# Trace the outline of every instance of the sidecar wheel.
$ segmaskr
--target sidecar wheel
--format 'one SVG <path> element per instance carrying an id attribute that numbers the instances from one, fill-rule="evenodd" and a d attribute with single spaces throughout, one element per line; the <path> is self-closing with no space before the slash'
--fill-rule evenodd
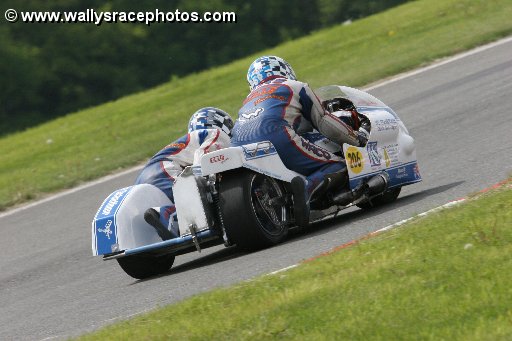
<path id="1" fill-rule="evenodd" d="M 282 184 L 275 179 L 262 174 L 243 169 L 223 174 L 222 179 L 219 183 L 219 192 L 221 213 L 228 238 L 240 248 L 248 250 L 255 250 L 274 245 L 282 241 L 288 235 L 288 225 L 286 221 L 287 210 L 283 200 L 275 200 L 279 198 L 283 198 L 286 194 Z"/>
<path id="2" fill-rule="evenodd" d="M 356 205 L 360 208 L 365 209 L 370 209 L 376 207 L 382 206 L 390 203 L 396 200 L 398 197 L 401 191 L 401 187 L 397 187 L 387 191 L 382 194 L 375 197 L 370 201 L 358 204 Z"/>
<path id="3" fill-rule="evenodd" d="M 137 279 L 143 279 L 161 274 L 169 270 L 173 264 L 175 257 L 171 255 L 153 256 L 155 255 L 134 255 L 130 256 L 119 258 L 117 260 L 122 269 L 130 276 Z"/>

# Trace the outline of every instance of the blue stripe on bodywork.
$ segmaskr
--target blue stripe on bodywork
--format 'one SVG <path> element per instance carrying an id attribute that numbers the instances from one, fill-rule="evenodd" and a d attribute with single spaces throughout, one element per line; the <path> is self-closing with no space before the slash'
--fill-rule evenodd
<path id="1" fill-rule="evenodd" d="M 96 245 L 97 255 L 112 253 L 112 245 L 117 244 L 117 232 L 116 215 L 121 205 L 133 186 L 130 186 L 113 192 L 103 203 L 96 214 L 94 221 Z"/>
<path id="2" fill-rule="evenodd" d="M 388 173 L 390 181 L 387 188 L 390 188 L 407 185 L 413 183 L 420 182 L 422 179 L 418 169 L 417 160 L 409 163 L 378 171 L 373 173 L 367 174 L 350 179 L 350 188 L 353 189 L 359 185 L 363 181 L 367 179 L 384 171 Z"/>

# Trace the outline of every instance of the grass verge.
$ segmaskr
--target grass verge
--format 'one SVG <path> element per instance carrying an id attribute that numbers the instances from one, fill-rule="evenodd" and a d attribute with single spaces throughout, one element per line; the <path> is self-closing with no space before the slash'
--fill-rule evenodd
<path id="1" fill-rule="evenodd" d="M 44 194 L 71 187 L 141 162 L 149 157 L 162 146 L 184 133 L 188 119 L 192 112 L 203 106 L 211 105 L 220 107 L 235 115 L 247 93 L 247 85 L 244 79 L 248 65 L 257 55 L 253 55 L 224 66 L 180 79 L 175 79 L 156 88 L 96 107 L 78 112 L 29 130 L 0 139 L 0 210 L 40 197 Z M 512 33 L 512 2 L 508 0 L 423 0 L 409 3 L 345 26 L 340 25 L 282 45 L 258 54 L 276 54 L 286 59 L 292 64 L 300 79 L 308 82 L 315 87 L 328 84 L 343 84 L 357 87 L 467 49 Z"/>
<path id="2" fill-rule="evenodd" d="M 276 339 L 311 340 L 511 340 L 512 336 L 512 191 L 510 180 L 508 186 L 476 197 L 459 206 L 419 218 L 401 227 L 361 241 L 352 246 L 305 263 L 294 269 L 197 296 L 182 302 L 103 329 L 93 334 L 82 336 L 80 340 L 272 340 Z"/>

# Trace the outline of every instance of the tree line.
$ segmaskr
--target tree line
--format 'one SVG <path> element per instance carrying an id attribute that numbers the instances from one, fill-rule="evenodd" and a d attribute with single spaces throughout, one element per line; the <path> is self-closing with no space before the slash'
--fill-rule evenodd
<path id="1" fill-rule="evenodd" d="M 11 23 L 2 20 L 0 27 L 0 136 L 32 126 L 70 112 L 91 106 L 157 85 L 171 79 L 226 63 L 255 52 L 307 34 L 314 30 L 366 16 L 407 1 L 403 0 L 263 0 L 242 2 L 235 0 L 159 0 L 153 1 L 109 0 L 57 0 L 50 3 L 36 0 L 3 1 L 2 13 L 11 8 L 19 11 L 85 11 L 92 8 L 96 11 L 151 11 L 157 9 L 163 12 L 173 12 L 177 9 L 190 12 L 223 11 L 236 12 L 236 23 L 155 23 L 148 25 L 141 23 L 107 23 L 97 26 L 93 23 Z"/>

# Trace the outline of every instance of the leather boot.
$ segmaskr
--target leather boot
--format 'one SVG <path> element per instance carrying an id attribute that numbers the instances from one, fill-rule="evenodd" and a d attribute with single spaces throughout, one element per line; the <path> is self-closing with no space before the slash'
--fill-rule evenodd
<path id="1" fill-rule="evenodd" d="M 295 221 L 299 227 L 304 228 L 308 226 L 309 222 L 310 209 L 309 204 L 309 197 L 307 189 L 307 181 L 302 177 L 298 176 L 293 178 L 291 182 L 291 186 L 293 195 L 294 211 Z"/>
<path id="2" fill-rule="evenodd" d="M 145 211 L 144 216 L 144 220 L 150 225 L 155 228 L 155 229 L 158 234 L 164 241 L 167 240 L 175 238 L 176 236 L 172 233 L 164 226 L 160 220 L 160 215 L 154 208 L 150 208 Z"/>

